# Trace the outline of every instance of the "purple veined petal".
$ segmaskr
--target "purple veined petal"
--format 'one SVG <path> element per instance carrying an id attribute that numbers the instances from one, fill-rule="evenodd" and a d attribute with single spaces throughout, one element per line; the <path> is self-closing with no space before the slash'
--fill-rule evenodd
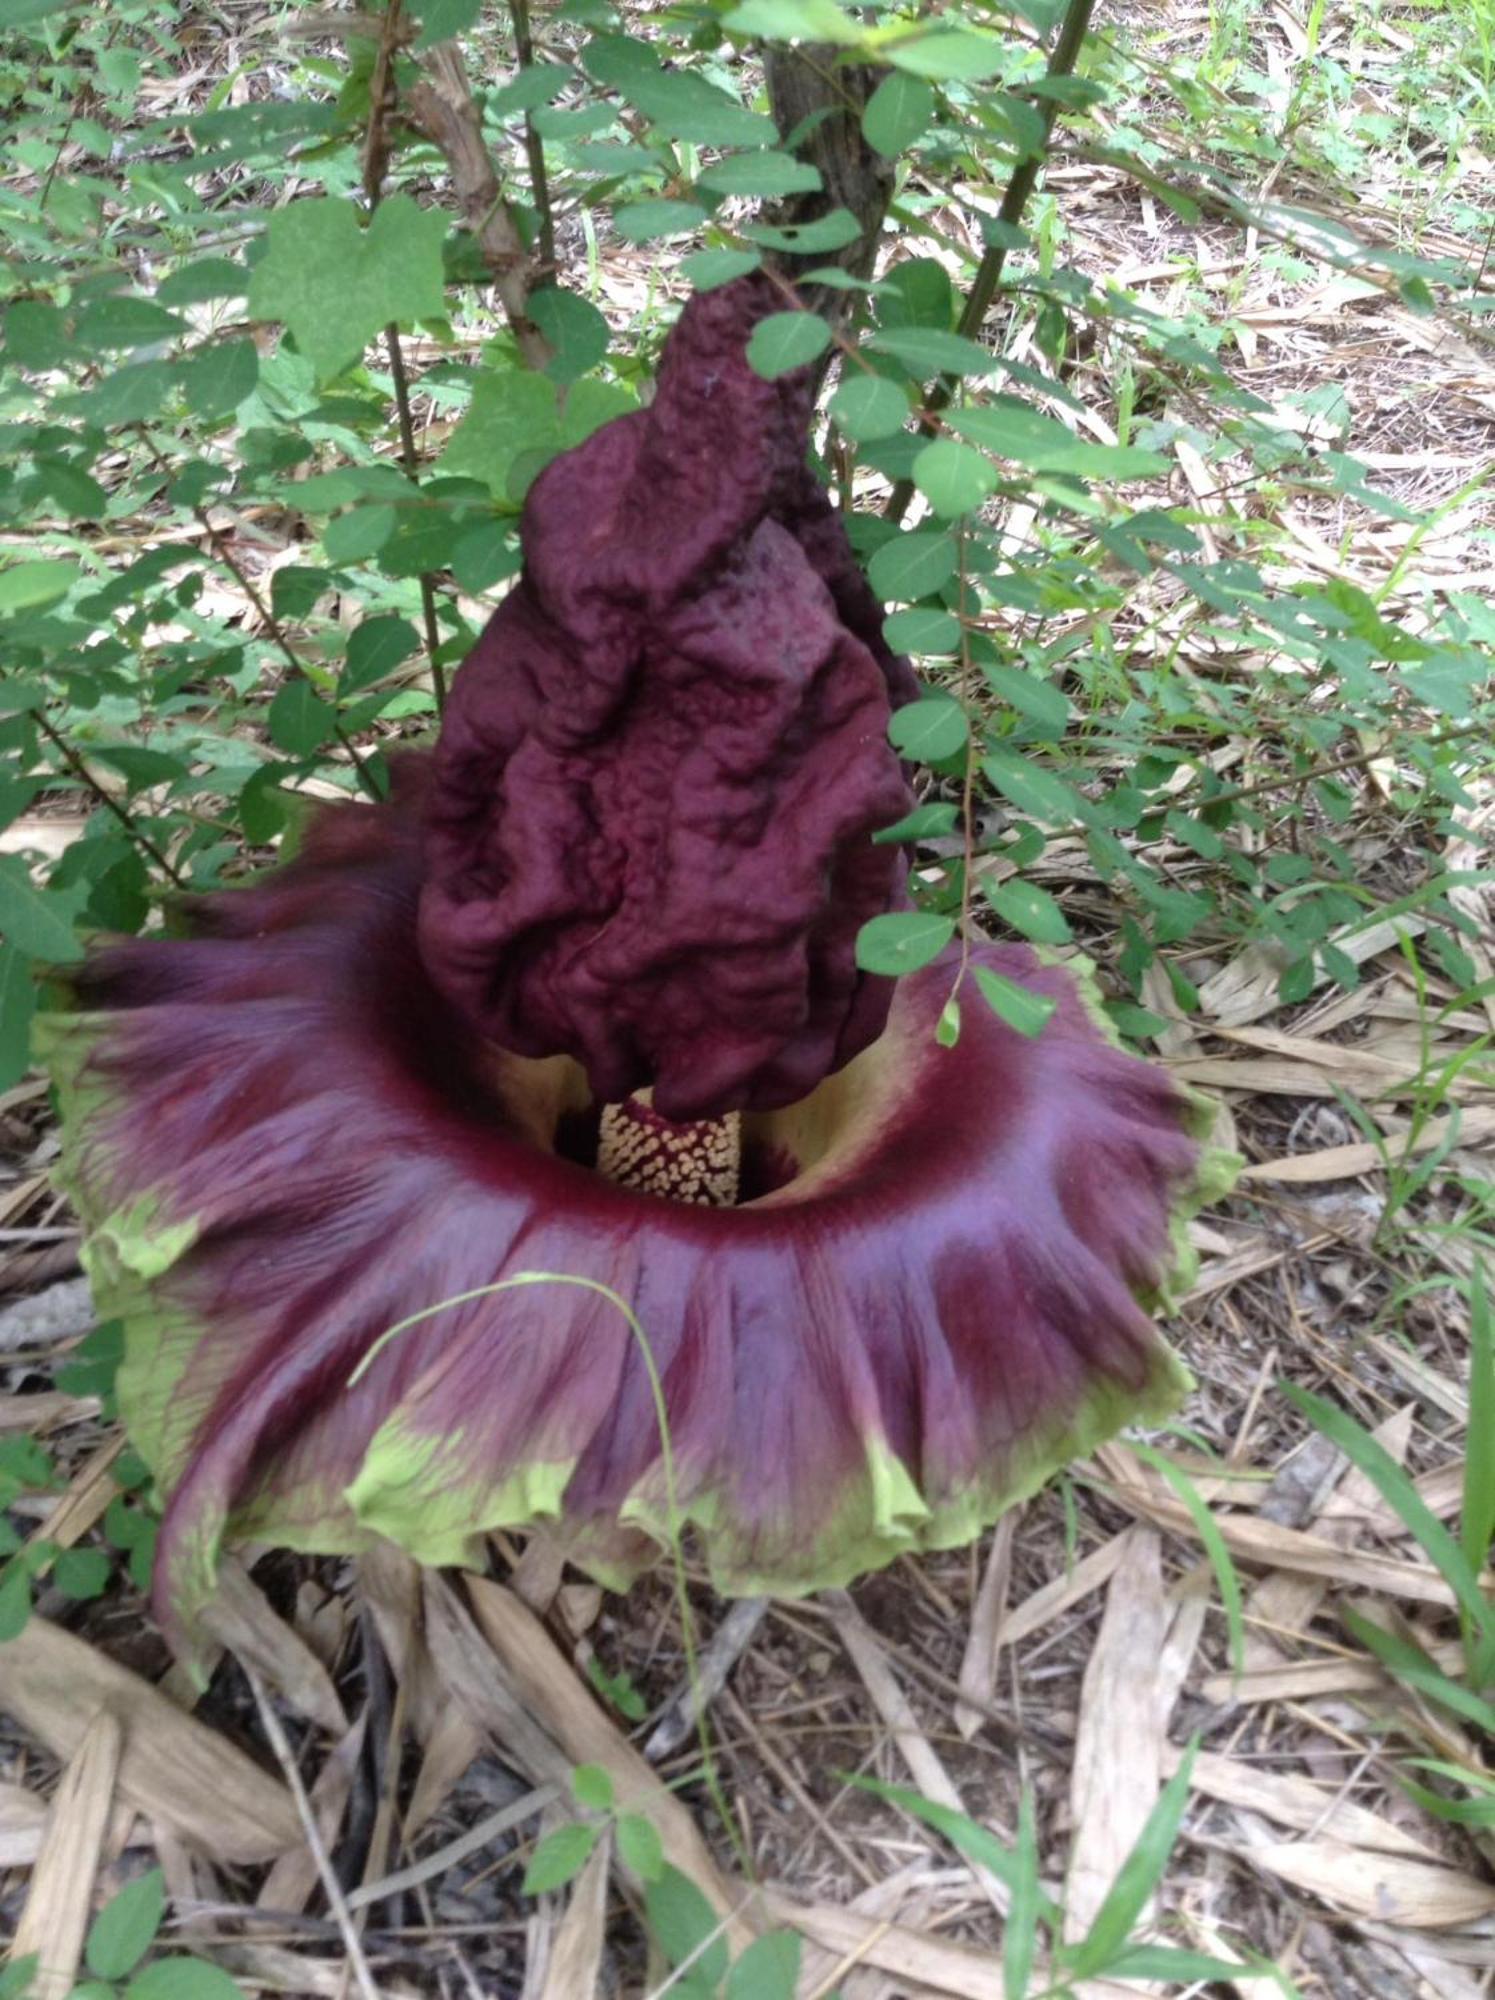
<path id="1" fill-rule="evenodd" d="M 1176 1261 L 1175 1217 L 1203 1196 L 1197 1107 L 1162 1074 L 1107 1041 L 1072 975 L 1017 946 L 978 947 L 978 961 L 1055 999 L 1054 1017 L 1034 1042 L 972 1005 L 954 1050 L 933 1041 L 954 961 L 899 982 L 883 1035 L 799 1103 L 743 1118 L 743 1198 L 735 1208 L 694 1207 L 615 1184 L 587 1163 L 589 1091 L 576 1063 L 508 1057 L 479 1041 L 424 974 L 416 948 L 421 765 L 411 762 L 393 805 L 330 808 L 284 870 L 195 906 L 189 938 L 125 943 L 98 954 L 73 980 L 76 1011 L 52 1017 L 53 1063 L 67 1112 L 67 1178 L 86 1226 L 100 1311 L 127 1324 L 120 1410 L 166 1496 L 155 1599 L 166 1630 L 188 1648 L 226 1536 L 333 1552 L 388 1534 L 424 1561 L 462 1560 L 486 1530 L 552 1521 L 578 1562 L 622 1582 L 672 1530 L 650 1371 L 623 1302 L 646 1340 L 666 1408 L 678 1504 L 723 1590 L 808 1591 L 883 1564 L 903 1550 L 964 1541 L 1061 1462 L 1129 1420 L 1168 1409 L 1183 1379 L 1148 1318 Z"/>

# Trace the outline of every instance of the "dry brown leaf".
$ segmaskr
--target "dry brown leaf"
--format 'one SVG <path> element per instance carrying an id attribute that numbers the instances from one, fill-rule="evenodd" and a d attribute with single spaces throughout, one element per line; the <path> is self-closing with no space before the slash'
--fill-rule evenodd
<path id="1" fill-rule="evenodd" d="M 995 1954 L 835 1905 L 801 1903 L 779 1890 L 767 1889 L 763 1897 L 769 1918 L 776 1924 L 793 1929 L 823 1949 L 851 1962 L 878 1967 L 900 1980 L 923 1985 L 959 2000 L 1003 2000 L 1001 1963 Z M 1138 1986 L 1098 1980 L 1087 1983 L 1094 2000 L 1137 2000 Z"/>
<path id="2" fill-rule="evenodd" d="M 42 1436 L 53 1430 L 97 1415 L 101 1405 L 98 1396 L 74 1397 L 54 1390 L 26 1394 L 0 1395 L 0 1434 L 23 1431 L 33 1436 Z"/>
<path id="3" fill-rule="evenodd" d="M 47 1803 L 22 1785 L 0 1782 L 0 1868 L 29 1866 L 35 1859 L 40 1847 L 47 1816 Z"/>
<path id="4" fill-rule="evenodd" d="M 335 1738 L 347 1734 L 348 1720 L 326 1669 L 304 1641 L 274 1610 L 239 1558 L 229 1554 L 221 1561 L 215 1598 L 204 1614 L 204 1625 L 214 1638 L 251 1668 L 292 1707 Z"/>
<path id="5" fill-rule="evenodd" d="M 1385 1168 L 1382 1149 L 1366 1140 L 1322 1149 L 1318 1151 L 1249 1164 L 1242 1171 L 1240 1179 L 1302 1184 L 1350 1178 Z M 1474 1106 L 1458 1114 L 1430 1119 L 1415 1133 L 1387 1133 L 1385 1152 L 1393 1163 L 1436 1149 L 1456 1134 L 1460 1147 L 1479 1146 L 1495 1137 L 1495 1107 Z"/>
<path id="6" fill-rule="evenodd" d="M 1440 1930 L 1472 1923 L 1495 1912 L 1495 1887 L 1462 1872 L 1421 1861 L 1369 1851 L 1325 1838 L 1296 1842 L 1232 1844 L 1231 1851 L 1254 1865 L 1355 1914 L 1416 1929 Z"/>
<path id="7" fill-rule="evenodd" d="M 1288 1662 L 1248 1671 L 1237 1681 L 1227 1672 L 1209 1675 L 1199 1691 L 1211 1703 L 1248 1705 L 1292 1701 L 1306 1702 L 1332 1695 L 1384 1692 L 1389 1684 L 1382 1670 L 1366 1659 L 1337 1657 Z M 1434 1662 L 1447 1672 L 1458 1673 L 1462 1660 L 1462 1650 L 1454 1643 L 1428 1648 Z"/>
<path id="8" fill-rule="evenodd" d="M 120 1768 L 123 1738 L 120 1724 L 114 1716 L 101 1710 L 92 1717 L 68 1763 L 50 1807 L 46 1828 L 12 1946 L 14 1958 L 36 1955 L 39 1967 L 28 1989 L 30 2000 L 67 2000 L 79 1969 L 92 1908 L 93 1893 Z"/>
<path id="9" fill-rule="evenodd" d="M 1435 1852 L 1400 1826 L 1340 1796 L 1340 1791 L 1295 1774 L 1274 1772 L 1232 1757 L 1201 1751 L 1195 1757 L 1192 1788 L 1208 1797 L 1258 1813 L 1277 1824 L 1305 1832 L 1322 1833 L 1342 1843 L 1380 1852 L 1436 1861 Z M 1181 1752 L 1169 1745 L 1164 1752 L 1164 1773 L 1171 1775 L 1181 1761 Z"/>
<path id="10" fill-rule="evenodd" d="M 1287 953 L 1280 947 L 1255 942 L 1199 988 L 1199 1019 L 1205 1023 L 1239 1026 L 1258 1020 L 1279 1007 L 1278 982 L 1287 963 Z M 1328 940 L 1360 965 L 1398 943 L 1403 936 L 1418 937 L 1426 926 L 1419 916 L 1407 914 L 1350 932 L 1339 932 Z M 1324 984 L 1330 976 L 1315 962 L 1314 987 Z"/>
<path id="11" fill-rule="evenodd" d="M 404 1820 L 405 1835 L 408 1841 L 438 1812 L 455 1786 L 483 1750 L 485 1735 L 461 1709 L 454 1707 L 430 1731 Z"/>
<path id="12" fill-rule="evenodd" d="M 555 1931 L 539 2000 L 589 2000 L 600 1991 L 600 1970 L 604 1943 L 610 1840 L 604 1832 L 575 1883 L 566 1911 Z"/>
<path id="13" fill-rule="evenodd" d="M 1100 1629 L 1084 1674 L 1070 1788 L 1073 1833 L 1065 1896 L 1065 1937 L 1072 1942 L 1086 1933 L 1155 1803 L 1160 1785 L 1163 1736 L 1154 1677 L 1165 1628 L 1160 1536 L 1140 1524 L 1128 1531 L 1126 1548 L 1110 1584 Z"/>
<path id="14" fill-rule="evenodd" d="M 96 1449 L 74 1475 L 65 1491 L 30 1538 L 32 1544 L 45 1540 L 63 1549 L 72 1547 L 102 1519 L 119 1490 L 111 1469 L 125 1446 L 121 1432 Z"/>
<path id="15" fill-rule="evenodd" d="M 330 1852 L 334 1847 L 362 1750 L 367 1720 L 366 1712 L 358 1718 L 326 1758 L 309 1792 L 310 1807 L 323 1843 Z M 298 1847 L 280 1856 L 266 1875 L 256 1899 L 258 1908 L 291 1912 L 303 1912 L 319 1883 L 317 1864 L 309 1846 L 305 1841 Z"/>
<path id="16" fill-rule="evenodd" d="M 994 1697 L 1001 1630 L 1007 1609 L 1013 1538 L 1023 1510 L 1016 1506 L 998 1519 L 983 1577 L 971 1615 L 967 1639 L 957 1680 L 963 1699 L 957 1700 L 952 1716 L 959 1731 L 969 1742 L 984 1724 L 985 1717 L 979 1704 L 990 1705 Z"/>
<path id="17" fill-rule="evenodd" d="M 965 1803 L 919 1723 L 879 1640 L 844 1590 L 828 1590 L 820 1594 L 832 1613 L 833 1624 L 918 1791 L 932 1802 L 964 1815 Z M 997 1911 L 1005 1913 L 1011 1898 L 1007 1888 L 986 1869 L 970 1862 L 972 1874 Z"/>
<path id="18" fill-rule="evenodd" d="M 1321 1576 L 1339 1584 L 1374 1591 L 1390 1597 L 1454 1608 L 1456 1602 L 1452 1590 L 1429 1565 L 1375 1554 L 1344 1551 L 1324 1537 L 1278 1525 L 1259 1516 L 1215 1511 L 1214 1520 L 1232 1555 L 1245 1562 Z M 1155 1490 L 1118 1479 L 1112 1489 L 1118 1501 L 1160 1526 L 1191 1539 L 1198 1537 L 1188 1508 Z"/>
<path id="19" fill-rule="evenodd" d="M 1126 1533 L 1118 1534 L 1034 1592 L 1008 1614 L 1000 1629 L 999 1646 L 1005 1648 L 1036 1634 L 1110 1580 L 1125 1552 Z"/>
<path id="20" fill-rule="evenodd" d="M 105 1708 L 117 1718 L 125 1735 L 118 1783 L 123 1796 L 148 1816 L 166 1821 L 210 1858 L 233 1862 L 264 1862 L 299 1844 L 303 1834 L 287 1789 L 228 1741 L 181 1711 L 149 1683 L 40 1617 L 33 1616 L 19 1636 L 0 1647 L 0 1707 L 63 1760 L 74 1756 L 94 1717 Z"/>

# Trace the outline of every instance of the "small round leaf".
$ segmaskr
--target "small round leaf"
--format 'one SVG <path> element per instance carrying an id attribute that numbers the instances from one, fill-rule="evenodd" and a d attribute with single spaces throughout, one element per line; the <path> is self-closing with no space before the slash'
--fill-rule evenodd
<path id="1" fill-rule="evenodd" d="M 949 519 L 978 508 L 997 486 L 997 471 L 983 454 L 968 445 L 943 437 L 925 445 L 913 461 L 913 481 L 936 513 Z"/>
<path id="2" fill-rule="evenodd" d="M 757 374 L 771 380 L 813 362 L 829 345 L 831 338 L 830 325 L 818 314 L 806 311 L 789 311 L 770 315 L 757 324 L 748 340 L 747 359 Z"/>
<path id="3" fill-rule="evenodd" d="M 856 962 L 863 971 L 895 977 L 914 971 L 933 962 L 955 936 L 955 919 L 929 912 L 907 911 L 890 913 L 874 918 L 862 926 L 856 941 Z"/>

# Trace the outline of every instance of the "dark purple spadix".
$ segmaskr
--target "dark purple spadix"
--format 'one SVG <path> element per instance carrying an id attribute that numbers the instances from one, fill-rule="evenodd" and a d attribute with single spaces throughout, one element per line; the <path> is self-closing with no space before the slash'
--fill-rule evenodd
<path id="1" fill-rule="evenodd" d="M 667 345 L 652 406 L 612 422 L 539 475 L 524 507 L 525 573 L 458 674 L 439 743 L 420 916 L 421 951 L 436 982 L 480 1031 L 517 1054 L 574 1056 L 604 1101 L 651 1085 L 658 1110 L 677 1120 L 790 1103 L 873 1040 L 885 1021 L 890 987 L 857 972 L 853 945 L 860 925 L 902 897 L 902 855 L 868 838 L 908 810 L 909 794 L 885 733 L 891 701 L 912 691 L 912 676 L 880 641 L 881 614 L 853 562 L 840 520 L 807 466 L 810 400 L 803 371 L 768 382 L 749 368 L 744 347 L 756 321 L 787 304 L 780 288 L 758 275 L 691 300 Z"/>

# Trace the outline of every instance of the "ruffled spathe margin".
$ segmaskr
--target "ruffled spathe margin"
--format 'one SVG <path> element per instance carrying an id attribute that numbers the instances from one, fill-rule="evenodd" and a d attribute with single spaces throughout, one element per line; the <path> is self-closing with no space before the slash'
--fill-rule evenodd
<path id="1" fill-rule="evenodd" d="M 619 1298 L 636 1317 L 663 1384 L 679 1501 L 722 1590 L 796 1593 L 847 1580 L 908 1550 L 957 1544 L 1125 1421 L 1165 1415 L 1187 1383 L 1147 1317 L 1178 1273 L 1176 1221 L 1218 1191 L 1198 1101 L 1105 1037 L 1072 974 L 1018 946 L 980 947 L 976 959 L 1057 1001 L 1045 1033 L 1027 1042 L 973 1003 L 955 1050 L 933 1040 L 953 969 L 945 962 L 901 982 L 882 1038 L 800 1104 L 749 1121 L 751 1149 L 794 1177 L 735 1209 L 689 1208 L 628 1191 L 548 1149 L 577 1088 L 568 1063 L 519 1064 L 474 1041 L 422 972 L 413 942 L 420 869 L 411 807 L 334 807 L 315 824 L 299 860 L 253 885 L 194 905 L 192 937 L 111 946 L 83 969 L 47 1030 L 66 1120 L 66 1179 L 88 1232 L 86 1260 L 102 1315 L 125 1321 L 120 1411 L 166 1496 L 155 1604 L 172 1641 L 188 1651 L 227 1536 L 342 1552 L 383 1533 L 426 1562 L 463 1561 L 484 1531 L 552 1521 L 575 1559 L 607 1582 L 625 1582 L 669 1535 L 668 1511 L 650 1374 Z M 492 1290 L 523 1272 L 546 1280 Z"/>

